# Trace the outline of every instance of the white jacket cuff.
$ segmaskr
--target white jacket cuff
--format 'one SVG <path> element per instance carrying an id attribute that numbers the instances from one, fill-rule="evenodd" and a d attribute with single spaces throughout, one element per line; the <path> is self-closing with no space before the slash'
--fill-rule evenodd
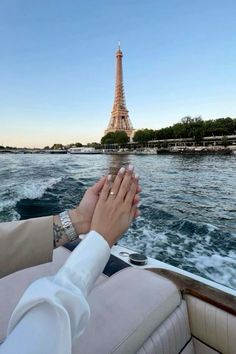
<path id="1" fill-rule="evenodd" d="M 99 234 L 95 231 L 90 231 L 87 236 L 73 251 L 68 259 L 65 263 L 63 267 L 57 273 L 54 278 L 55 283 L 59 284 L 67 288 L 71 288 L 71 286 L 79 286 L 81 290 L 85 296 L 89 293 L 94 283 L 98 277 L 102 272 L 109 258 L 110 254 L 110 248 L 108 244 L 104 238 Z"/>

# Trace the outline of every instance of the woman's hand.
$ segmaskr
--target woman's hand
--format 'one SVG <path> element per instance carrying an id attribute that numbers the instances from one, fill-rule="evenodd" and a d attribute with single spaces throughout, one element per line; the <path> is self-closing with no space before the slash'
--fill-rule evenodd
<path id="1" fill-rule="evenodd" d="M 91 223 L 95 208 L 99 198 L 100 193 L 106 181 L 107 177 L 102 177 L 101 179 L 86 191 L 78 207 L 75 209 L 69 211 L 70 216 L 74 227 L 78 235 L 85 234 L 89 232 L 91 228 Z M 136 192 L 137 192 L 133 202 L 136 204 L 139 202 L 139 198 L 138 193 L 142 190 L 137 182 L 137 188 Z M 124 166 L 118 171 L 118 176 L 119 180 L 123 179 L 125 171 Z M 110 185 L 112 184 L 110 180 Z"/>
<path id="2" fill-rule="evenodd" d="M 111 176 L 107 177 L 101 192 L 92 218 L 91 229 L 96 231 L 103 236 L 110 246 L 111 247 L 128 228 L 135 217 L 139 216 L 139 211 L 137 208 L 137 204 L 139 200 L 137 193 L 141 190 L 138 184 L 138 177 L 133 175 L 133 166 L 130 165 L 126 172 L 123 167 L 119 171 L 112 186 L 111 185 Z"/>

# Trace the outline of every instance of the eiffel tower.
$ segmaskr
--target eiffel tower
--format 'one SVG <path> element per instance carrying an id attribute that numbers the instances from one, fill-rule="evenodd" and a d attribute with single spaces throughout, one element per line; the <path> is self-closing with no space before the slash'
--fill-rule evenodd
<path id="1" fill-rule="evenodd" d="M 105 131 L 105 135 L 110 132 L 121 131 L 125 131 L 130 138 L 132 138 L 134 131 L 131 121 L 130 121 L 128 112 L 126 106 L 123 81 L 122 62 L 123 53 L 122 52 L 119 44 L 116 54 L 116 74 L 115 95 L 114 102 L 108 127 Z"/>

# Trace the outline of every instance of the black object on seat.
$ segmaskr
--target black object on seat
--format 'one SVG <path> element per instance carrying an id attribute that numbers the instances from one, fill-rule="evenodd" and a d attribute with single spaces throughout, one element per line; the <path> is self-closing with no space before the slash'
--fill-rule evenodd
<path id="1" fill-rule="evenodd" d="M 109 277 L 115 273 L 125 268 L 131 266 L 125 262 L 117 257 L 113 255 L 111 255 L 104 269 L 103 273 Z M 76 241 L 68 243 L 65 244 L 64 247 L 71 251 L 73 251 L 76 246 L 82 241 L 80 240 L 76 240 Z"/>
<path id="2" fill-rule="evenodd" d="M 115 273 L 125 268 L 130 267 L 130 265 L 125 262 L 117 257 L 113 255 L 111 255 L 107 264 L 104 269 L 103 273 L 109 277 Z"/>

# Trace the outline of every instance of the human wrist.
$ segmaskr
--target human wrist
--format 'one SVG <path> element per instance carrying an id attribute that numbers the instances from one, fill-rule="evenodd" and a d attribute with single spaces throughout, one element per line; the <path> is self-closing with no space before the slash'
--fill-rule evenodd
<path id="1" fill-rule="evenodd" d="M 86 234 L 89 230 L 89 228 L 82 215 L 79 211 L 78 208 L 73 209 L 69 210 L 69 215 L 73 226 L 78 236 L 82 234 Z"/>
<path id="2" fill-rule="evenodd" d="M 69 241 L 64 229 L 59 215 L 54 215 L 53 218 L 53 238 L 54 248 L 56 248 L 60 246 L 62 246 Z"/>
<path id="3" fill-rule="evenodd" d="M 112 247 L 116 241 L 115 241 L 113 236 L 112 238 L 112 233 L 107 230 L 106 231 L 103 227 L 99 227 L 98 225 L 91 225 L 91 227 L 90 231 L 95 232 L 101 236 L 108 244 L 111 249 Z"/>
<path id="4" fill-rule="evenodd" d="M 76 209 L 72 209 L 74 210 L 65 211 L 61 213 L 58 215 L 54 215 L 53 218 L 53 234 L 54 248 L 56 248 L 65 244 L 69 242 L 72 242 L 79 238 L 80 233 L 81 234 L 86 233 L 84 224 L 82 216 L 78 212 Z"/>

